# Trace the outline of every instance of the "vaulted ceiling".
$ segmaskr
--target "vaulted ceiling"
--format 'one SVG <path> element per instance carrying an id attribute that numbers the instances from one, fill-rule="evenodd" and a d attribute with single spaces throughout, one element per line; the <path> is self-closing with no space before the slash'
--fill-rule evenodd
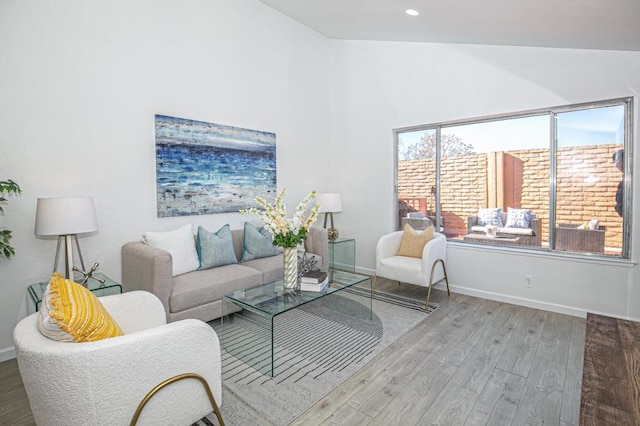
<path id="1" fill-rule="evenodd" d="M 263 3 L 326 36 L 333 39 L 403 41 L 544 47 L 640 51 L 640 0 L 259 0 Z M 419 16 L 410 16 L 405 13 L 405 9 L 413 9 L 419 12 Z"/>

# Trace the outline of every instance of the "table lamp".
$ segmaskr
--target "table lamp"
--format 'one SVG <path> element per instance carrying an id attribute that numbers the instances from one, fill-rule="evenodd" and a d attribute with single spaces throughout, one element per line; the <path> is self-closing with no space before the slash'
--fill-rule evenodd
<path id="1" fill-rule="evenodd" d="M 90 197 L 74 197 L 72 198 L 38 198 L 36 212 L 35 235 L 42 236 L 58 235 L 58 241 L 53 269 L 54 273 L 57 269 L 61 243 L 65 242 L 65 278 L 72 278 L 74 262 L 73 257 L 72 239 L 74 240 L 83 272 L 85 268 L 77 236 L 78 234 L 94 232 L 98 230 L 97 220 L 94 199 Z"/>
<path id="2" fill-rule="evenodd" d="M 333 213 L 342 212 L 342 205 L 340 193 L 319 193 L 316 198 L 317 203 L 320 204 L 320 212 L 325 213 L 324 226 L 325 230 L 327 227 L 327 218 L 330 217 L 330 222 L 331 226 L 328 231 L 328 239 L 334 241 L 339 236 L 338 230 L 334 226 Z"/>

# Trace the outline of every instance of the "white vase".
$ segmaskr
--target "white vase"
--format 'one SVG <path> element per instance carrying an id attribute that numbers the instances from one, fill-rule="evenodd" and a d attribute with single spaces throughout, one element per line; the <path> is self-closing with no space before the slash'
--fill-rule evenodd
<path id="1" fill-rule="evenodd" d="M 298 289 L 298 264 L 297 251 L 296 247 L 284 247 L 283 250 L 284 272 L 283 281 L 285 289 Z"/>

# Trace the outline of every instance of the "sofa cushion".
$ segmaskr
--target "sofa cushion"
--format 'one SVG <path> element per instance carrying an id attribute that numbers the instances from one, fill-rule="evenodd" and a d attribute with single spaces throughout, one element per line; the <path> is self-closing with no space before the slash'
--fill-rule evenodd
<path id="1" fill-rule="evenodd" d="M 480 208 L 478 211 L 478 220 L 477 225 L 483 226 L 486 225 L 493 225 L 501 227 L 504 226 L 501 219 L 501 208 Z"/>
<path id="2" fill-rule="evenodd" d="M 471 227 L 471 231 L 474 233 L 485 233 L 486 231 L 486 227 L 485 225 L 479 226 L 480 225 L 476 225 Z"/>
<path id="3" fill-rule="evenodd" d="M 191 224 L 187 224 L 175 230 L 164 232 L 145 232 L 143 235 L 144 240 L 149 246 L 167 251 L 172 255 L 172 272 L 173 276 L 179 275 L 188 272 L 195 271 L 199 266 L 199 262 L 194 240 Z"/>
<path id="4" fill-rule="evenodd" d="M 242 265 L 252 268 L 260 272 L 262 276 L 263 283 L 267 283 L 283 280 L 283 254 L 277 254 L 279 255 L 250 260 L 242 263 Z"/>
<path id="5" fill-rule="evenodd" d="M 509 207 L 508 209 L 507 220 L 503 227 L 514 228 L 531 228 L 531 223 L 532 211 L 524 209 L 515 209 Z"/>
<path id="6" fill-rule="evenodd" d="M 196 247 L 200 263 L 200 270 L 210 269 L 214 267 L 237 263 L 237 259 L 234 250 L 230 226 L 227 224 L 214 233 L 208 231 L 201 226 L 198 227 L 196 245 Z"/>
<path id="7" fill-rule="evenodd" d="M 256 259 L 278 255 L 280 251 L 273 245 L 273 239 L 271 234 L 263 227 L 258 229 L 252 224 L 248 222 L 245 222 L 244 229 L 243 251 L 241 261 L 243 262 Z"/>
<path id="8" fill-rule="evenodd" d="M 169 301 L 170 312 L 178 312 L 222 299 L 224 295 L 235 291 L 258 286 L 262 284 L 262 273 L 256 269 L 238 264 L 232 264 L 204 270 L 187 273 L 174 278 L 172 291 Z"/>
<path id="9" fill-rule="evenodd" d="M 501 234 L 505 234 L 522 235 L 524 236 L 533 235 L 533 229 L 529 228 L 520 228 L 504 227 L 502 228 L 498 228 L 498 233 Z"/>

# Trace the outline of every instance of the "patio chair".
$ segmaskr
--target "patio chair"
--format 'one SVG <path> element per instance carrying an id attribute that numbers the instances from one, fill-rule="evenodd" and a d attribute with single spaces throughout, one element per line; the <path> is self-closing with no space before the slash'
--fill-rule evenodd
<path id="1" fill-rule="evenodd" d="M 599 226 L 598 229 L 579 229 L 578 225 L 566 224 L 559 224 L 555 231 L 555 249 L 560 250 L 576 252 L 599 253 L 604 253 L 605 239 L 605 234 L 606 230 L 605 226 Z"/>

